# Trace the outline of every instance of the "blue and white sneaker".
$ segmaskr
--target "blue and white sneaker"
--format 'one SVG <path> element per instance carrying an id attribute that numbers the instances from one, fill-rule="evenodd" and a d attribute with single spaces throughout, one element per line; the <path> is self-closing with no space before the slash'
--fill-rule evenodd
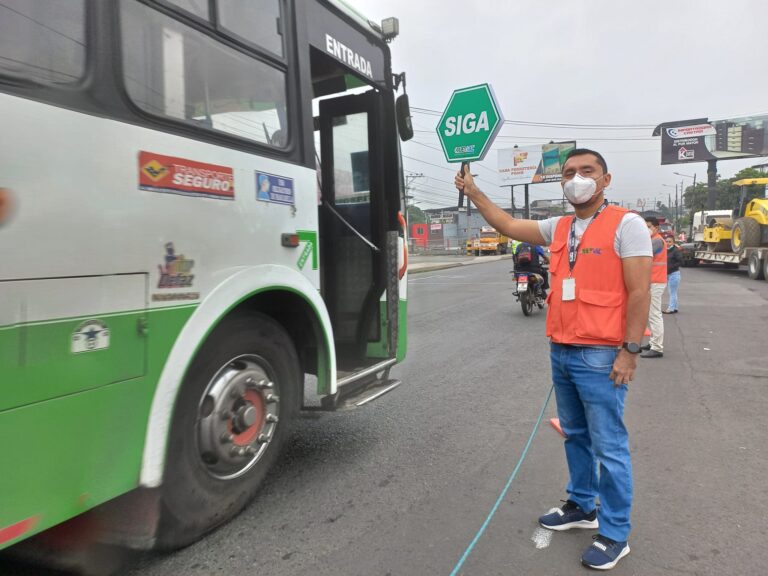
<path id="1" fill-rule="evenodd" d="M 597 510 L 593 510 L 589 513 L 586 513 L 575 503 L 569 500 L 560 508 L 553 508 L 547 514 L 540 517 L 539 520 L 540 525 L 551 530 L 562 531 L 574 528 L 591 529 L 598 529 Z"/>
<path id="2" fill-rule="evenodd" d="M 598 534 L 594 538 L 594 542 L 584 553 L 581 558 L 582 565 L 595 569 L 604 570 L 609 570 L 615 567 L 622 558 L 629 554 L 630 548 L 627 541 L 618 542 Z"/>

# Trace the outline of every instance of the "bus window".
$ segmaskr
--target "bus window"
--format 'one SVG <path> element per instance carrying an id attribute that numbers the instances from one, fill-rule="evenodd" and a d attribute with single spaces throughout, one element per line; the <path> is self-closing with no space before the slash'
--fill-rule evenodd
<path id="1" fill-rule="evenodd" d="M 286 80 L 283 72 L 248 55 L 225 46 L 209 36 L 137 2 L 123 2 L 121 15 L 124 74 L 127 91 L 134 103 L 149 113 L 170 117 L 198 126 L 228 133 L 257 142 L 282 148 L 287 144 Z"/>
<path id="2" fill-rule="evenodd" d="M 282 29 L 280 15 L 280 5 L 279 0 L 253 0 L 246 2 L 239 0 L 219 0 L 217 4 L 218 8 L 218 19 L 221 27 L 279 56 L 283 55 Z"/>
<path id="3" fill-rule="evenodd" d="M 0 74 L 19 76 L 46 83 L 73 83 L 83 76 L 85 68 L 85 26 L 84 1 L 72 0 L 65 2 L 30 2 L 26 0 L 4 0 L 0 6 Z"/>
<path id="4" fill-rule="evenodd" d="M 178 7 L 206 20 L 209 20 L 208 0 L 166 0 L 171 4 Z"/>

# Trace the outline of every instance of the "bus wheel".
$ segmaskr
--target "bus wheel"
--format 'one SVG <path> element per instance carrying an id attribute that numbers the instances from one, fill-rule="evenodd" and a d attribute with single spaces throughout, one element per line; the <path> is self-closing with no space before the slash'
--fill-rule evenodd
<path id="1" fill-rule="evenodd" d="M 292 341 L 284 329 L 272 319 L 259 313 L 246 313 L 224 321 L 203 346 L 190 366 L 178 397 L 169 437 L 162 493 L 162 506 L 157 541 L 158 548 L 171 549 L 187 545 L 237 514 L 255 494 L 261 481 L 276 458 L 297 408 L 300 379 L 299 360 Z"/>

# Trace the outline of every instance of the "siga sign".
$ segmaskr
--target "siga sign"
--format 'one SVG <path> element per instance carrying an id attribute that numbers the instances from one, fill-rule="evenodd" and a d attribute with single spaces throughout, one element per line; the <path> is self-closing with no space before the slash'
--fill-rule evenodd
<path id="1" fill-rule="evenodd" d="M 501 128 L 504 121 L 501 110 L 496 101 L 492 88 L 488 83 L 454 90 L 436 129 L 447 162 L 459 162 L 478 161 L 483 159 Z"/>

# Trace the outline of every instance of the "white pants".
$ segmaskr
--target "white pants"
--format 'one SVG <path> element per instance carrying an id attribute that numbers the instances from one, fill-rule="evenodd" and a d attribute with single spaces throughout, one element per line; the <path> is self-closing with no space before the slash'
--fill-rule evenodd
<path id="1" fill-rule="evenodd" d="M 666 283 L 651 283 L 651 297 L 648 323 L 652 334 L 649 342 L 651 349 L 659 352 L 663 352 L 663 342 L 664 332 L 662 311 L 661 307 L 662 303 L 662 296 L 666 287 Z"/>

